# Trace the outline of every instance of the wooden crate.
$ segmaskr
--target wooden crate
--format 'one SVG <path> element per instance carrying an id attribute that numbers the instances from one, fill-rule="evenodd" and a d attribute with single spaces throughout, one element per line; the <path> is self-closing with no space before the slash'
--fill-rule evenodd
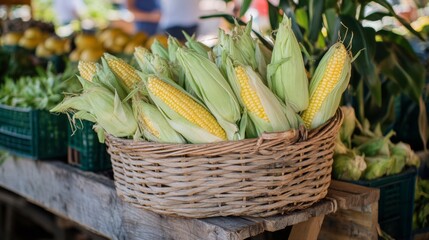
<path id="1" fill-rule="evenodd" d="M 337 202 L 338 206 L 338 210 L 334 213 L 325 216 L 325 217 L 318 239 L 323 240 L 336 240 L 355 239 L 357 240 L 378 239 L 378 233 L 377 229 L 378 225 L 378 211 L 379 189 L 365 187 L 349 183 L 338 181 L 332 181 L 328 194 L 328 198 L 334 198 Z"/>

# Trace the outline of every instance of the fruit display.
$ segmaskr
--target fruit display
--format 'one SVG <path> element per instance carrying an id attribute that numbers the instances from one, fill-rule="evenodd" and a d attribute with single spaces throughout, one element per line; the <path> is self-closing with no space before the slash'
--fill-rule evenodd
<path id="1" fill-rule="evenodd" d="M 340 42 L 332 45 L 319 64 L 309 85 L 305 67 L 293 68 L 287 61 L 304 62 L 289 20 L 285 18 L 280 28 L 272 52 L 251 35 L 251 22 L 245 26 L 236 25 L 231 34 L 220 30 L 218 44 L 210 48 L 188 36 L 184 45 L 170 36 L 166 47 L 159 39 L 151 44 L 149 49 L 138 46 L 134 52 L 134 57 L 140 67 L 138 70 L 119 57 L 104 53 L 100 63 L 93 64 L 89 61 L 79 61 L 80 79 L 83 89 L 80 94 L 66 97 L 63 102 L 51 109 L 52 112 L 63 112 L 74 113 L 72 119 L 84 119 L 94 122 L 100 141 L 104 140 L 105 133 L 118 137 L 122 137 L 169 143 L 206 143 L 222 141 L 230 141 L 257 137 L 266 132 L 279 132 L 304 127 L 308 129 L 316 128 L 328 121 L 335 113 L 339 105 L 339 100 L 350 79 L 351 59 L 349 50 Z M 298 84 L 303 87 L 302 94 L 290 94 L 285 89 L 293 88 Z M 100 33 L 99 39 L 108 38 L 103 35 L 108 33 Z M 278 71 L 288 72 L 288 75 L 277 74 Z M 293 40 L 293 44 L 286 43 Z"/>
<path id="2" fill-rule="evenodd" d="M 157 40 L 161 42 L 166 46 L 167 37 L 163 35 L 156 35 L 149 38 L 145 32 L 139 32 L 133 35 L 131 35 L 118 28 L 107 28 L 94 34 L 86 33 L 79 33 L 74 38 L 74 44 L 76 47 L 69 55 L 70 60 L 75 62 L 80 61 L 87 61 L 96 62 L 100 59 L 104 52 L 110 53 L 116 55 L 132 55 L 136 47 L 141 46 L 145 46 L 150 42 Z"/>

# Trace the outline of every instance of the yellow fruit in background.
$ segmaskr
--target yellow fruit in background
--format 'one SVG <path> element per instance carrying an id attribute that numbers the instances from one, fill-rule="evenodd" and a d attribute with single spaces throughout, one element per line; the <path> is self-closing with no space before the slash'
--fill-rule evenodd
<path id="1" fill-rule="evenodd" d="M 70 52 L 71 50 L 71 40 L 67 38 L 62 40 L 63 44 L 63 48 L 65 53 Z"/>
<path id="2" fill-rule="evenodd" d="M 32 27 L 25 30 L 24 35 L 25 38 L 32 39 L 36 39 L 41 40 L 43 38 L 43 34 L 41 30 L 39 28 L 35 27 Z"/>
<path id="3" fill-rule="evenodd" d="M 46 48 L 44 44 L 42 44 L 42 43 L 37 46 L 36 51 L 35 53 L 37 57 L 47 58 L 52 56 L 53 54 L 54 53 L 50 51 L 50 50 Z"/>
<path id="4" fill-rule="evenodd" d="M 112 39 L 121 34 L 123 34 L 123 31 L 121 29 L 115 28 L 108 28 L 104 30 L 99 34 L 98 35 L 98 40 L 104 43 L 106 41 L 109 39 Z"/>
<path id="5" fill-rule="evenodd" d="M 125 46 L 127 47 L 125 47 L 123 52 L 126 54 L 133 54 L 135 50 L 135 48 L 139 46 L 143 46 L 143 44 L 139 42 L 131 41 Z"/>
<path id="6" fill-rule="evenodd" d="M 129 36 L 125 34 L 119 34 L 119 35 L 112 39 L 114 39 L 114 45 L 121 46 L 119 47 L 124 47 L 129 41 Z"/>
<path id="7" fill-rule="evenodd" d="M 74 62 L 78 62 L 80 59 L 81 51 L 80 51 L 77 49 L 76 49 L 70 53 L 69 57 L 70 61 Z"/>
<path id="8" fill-rule="evenodd" d="M 35 49 L 40 42 L 39 40 L 34 38 L 30 38 L 22 37 L 19 41 L 19 46 L 23 47 L 24 48 L 32 50 Z"/>
<path id="9" fill-rule="evenodd" d="M 50 37 L 50 34 L 45 32 L 43 32 L 41 38 L 44 42 L 45 41 Z"/>
<path id="10" fill-rule="evenodd" d="M 64 49 L 64 44 L 62 40 L 56 37 L 50 37 L 44 41 L 44 47 L 50 51 L 51 51 L 56 54 L 59 55 L 65 52 Z"/>
<path id="11" fill-rule="evenodd" d="M 78 34 L 75 38 L 74 42 L 75 42 L 76 47 L 80 49 L 93 48 L 100 47 L 100 43 L 94 35 L 86 34 Z"/>
<path id="12" fill-rule="evenodd" d="M 80 59 L 78 60 L 85 61 L 94 62 L 98 61 L 101 57 L 103 55 L 104 51 L 100 49 L 84 49 L 80 55 Z"/>
<path id="13" fill-rule="evenodd" d="M 10 32 L 6 34 L 5 34 L 2 39 L 3 40 L 2 43 L 4 45 L 18 45 L 19 41 L 22 37 L 22 33 Z"/>
<path id="14" fill-rule="evenodd" d="M 114 53 L 121 53 L 123 51 L 123 47 L 118 45 L 115 45 L 111 46 L 108 50 L 109 52 Z"/>
<path id="15" fill-rule="evenodd" d="M 122 46 L 115 44 L 115 40 L 113 39 L 107 39 L 104 43 L 104 48 L 109 52 L 114 53 L 118 53 L 122 52 L 123 48 L 125 47 L 123 46 Z"/>
<path id="16" fill-rule="evenodd" d="M 168 44 L 168 37 L 165 35 L 159 34 L 155 34 L 157 35 L 154 35 L 147 40 L 145 44 L 145 48 L 150 49 L 150 48 L 152 44 L 155 40 L 155 39 L 159 41 L 163 46 L 167 48 Z"/>
<path id="17" fill-rule="evenodd" d="M 148 35 L 144 32 L 139 32 L 137 33 L 133 36 L 131 41 L 139 43 L 143 43 L 148 39 Z"/>

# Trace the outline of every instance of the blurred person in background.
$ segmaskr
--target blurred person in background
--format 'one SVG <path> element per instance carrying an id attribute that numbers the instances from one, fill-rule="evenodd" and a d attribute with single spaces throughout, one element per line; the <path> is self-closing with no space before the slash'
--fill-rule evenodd
<path id="1" fill-rule="evenodd" d="M 159 0 L 127 0 L 127 7 L 130 12 L 134 15 L 135 31 L 139 32 L 143 31 L 149 35 L 153 35 L 157 33 L 159 21 L 161 16 L 160 5 Z M 181 0 L 171 0 L 175 2 L 181 2 Z"/>
<path id="2" fill-rule="evenodd" d="M 200 0 L 161 0 L 161 10 L 160 31 L 167 34 L 171 35 L 177 38 L 179 40 L 184 42 L 185 38 L 182 31 L 186 32 L 187 34 L 191 36 L 197 32 L 199 19 L 201 13 L 199 5 Z"/>
<path id="3" fill-rule="evenodd" d="M 62 25 L 66 25 L 70 24 L 73 20 L 79 20 L 84 14 L 87 10 L 87 8 L 83 0 L 54 0 L 53 5 L 54 3 L 54 8 L 57 19 L 59 24 Z"/>

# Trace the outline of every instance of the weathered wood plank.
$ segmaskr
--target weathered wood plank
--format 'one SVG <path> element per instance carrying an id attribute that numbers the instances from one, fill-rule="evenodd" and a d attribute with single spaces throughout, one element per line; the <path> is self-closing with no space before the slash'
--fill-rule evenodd
<path id="1" fill-rule="evenodd" d="M 160 215 L 149 211 L 137 208 L 130 204 L 122 201 L 116 194 L 113 181 L 103 176 L 83 171 L 59 162 L 52 162 L 34 161 L 22 158 L 11 157 L 0 166 L 0 185 L 25 197 L 30 201 L 45 208 L 58 215 L 71 220 L 90 230 L 113 239 L 226 239 L 236 240 L 255 236 L 265 231 L 277 231 L 283 229 L 287 226 L 301 222 L 313 217 L 330 213 L 335 210 L 332 200 L 323 200 L 308 209 L 280 216 L 265 218 L 252 218 L 224 217 L 204 219 L 190 219 Z"/>
<path id="2" fill-rule="evenodd" d="M 349 209 L 355 207 L 360 207 L 367 206 L 379 200 L 379 189 L 366 187 L 354 184 L 341 181 L 337 181 L 333 180 L 331 183 L 328 194 L 328 197 L 332 198 L 337 200 L 338 207 L 341 209 Z"/>
<path id="3" fill-rule="evenodd" d="M 341 209 L 334 214 L 328 215 L 325 217 L 319 237 L 320 240 L 341 240 L 352 239 L 361 240 L 378 239 L 377 229 L 376 228 L 378 223 L 376 219 L 374 221 L 374 216 L 377 217 L 378 212 L 362 212 L 349 209 L 347 210 Z M 377 203 L 373 203 L 373 205 L 378 205 Z M 374 209 L 374 207 L 370 207 L 370 209 Z"/>
<path id="4" fill-rule="evenodd" d="M 313 217 L 324 215 L 335 212 L 335 204 L 330 199 L 324 199 L 319 202 L 315 203 L 312 207 L 302 211 L 297 211 L 283 215 L 276 216 L 264 218 L 255 218 L 245 217 L 245 218 L 258 223 L 262 223 L 266 231 L 274 232 L 296 224 L 302 222 L 306 221 Z"/>
<path id="5" fill-rule="evenodd" d="M 43 207 L 56 214 L 76 222 L 86 228 L 113 239 L 243 239 L 252 234 L 254 235 L 263 230 L 258 224 L 250 222 L 246 224 L 235 224 L 238 222 L 230 217 L 222 220 L 225 226 L 212 224 L 210 220 L 187 219 L 174 217 L 168 217 L 137 208 L 119 199 L 115 191 L 113 181 L 103 176 L 82 171 L 59 162 L 49 162 L 35 161 L 19 158 L 11 157 L 0 166 L 0 186 L 24 196 L 30 201 Z M 259 226 L 257 231 L 253 230 L 254 226 Z"/>
<path id="6" fill-rule="evenodd" d="M 293 226 L 290 235 L 288 239 L 291 240 L 300 240 L 304 239 L 309 240 L 316 240 L 319 234 L 322 223 L 323 223 L 324 215 L 314 217 L 304 222 L 299 223 Z"/>

